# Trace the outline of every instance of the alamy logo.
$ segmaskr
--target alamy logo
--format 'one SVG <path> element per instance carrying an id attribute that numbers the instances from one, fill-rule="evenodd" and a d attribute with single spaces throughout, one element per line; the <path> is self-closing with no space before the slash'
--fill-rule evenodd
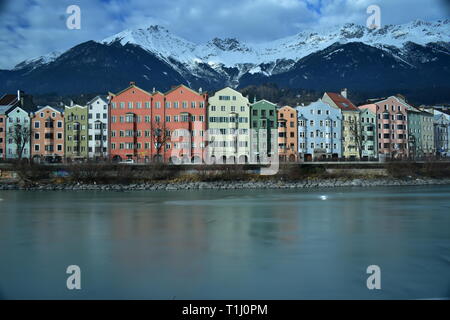
<path id="1" fill-rule="evenodd" d="M 381 270 L 379 266 L 375 265 L 369 265 L 366 270 L 367 274 L 371 274 L 368 278 L 366 284 L 368 289 L 371 290 L 377 289 L 377 290 L 381 289 Z"/>
<path id="2" fill-rule="evenodd" d="M 67 267 L 66 272 L 66 273 L 71 275 L 67 278 L 66 285 L 69 290 L 81 290 L 81 270 L 79 266 L 75 265 L 71 265 Z"/>
<path id="3" fill-rule="evenodd" d="M 379 6 L 377 5 L 370 5 L 367 9 L 366 13 L 371 15 L 367 18 L 366 23 L 367 28 L 372 29 L 380 29 L 381 27 L 381 10 Z"/>
<path id="4" fill-rule="evenodd" d="M 77 29 L 81 29 L 81 10 L 79 6 L 75 5 L 71 5 L 67 7 L 66 12 L 66 13 L 71 15 L 66 19 L 66 25 L 68 29 L 72 30 Z"/>

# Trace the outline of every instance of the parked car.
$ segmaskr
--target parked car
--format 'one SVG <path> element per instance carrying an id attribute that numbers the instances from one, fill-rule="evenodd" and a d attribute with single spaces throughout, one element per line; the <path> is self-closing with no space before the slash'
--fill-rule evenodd
<path id="1" fill-rule="evenodd" d="M 127 159 L 118 163 L 122 164 L 133 164 L 136 162 L 132 159 Z"/>

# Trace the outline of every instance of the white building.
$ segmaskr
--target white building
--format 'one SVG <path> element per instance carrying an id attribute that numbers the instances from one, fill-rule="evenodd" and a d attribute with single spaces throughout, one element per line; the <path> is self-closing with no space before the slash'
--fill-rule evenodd
<path id="1" fill-rule="evenodd" d="M 90 159 L 105 158 L 108 156 L 108 109 L 108 101 L 106 96 L 98 96 L 93 99 L 87 103 L 88 109 L 88 155 Z"/>

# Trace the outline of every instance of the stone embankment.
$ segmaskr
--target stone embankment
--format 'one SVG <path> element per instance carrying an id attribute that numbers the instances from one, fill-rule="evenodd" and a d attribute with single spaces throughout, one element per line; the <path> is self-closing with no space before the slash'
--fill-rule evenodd
<path id="1" fill-rule="evenodd" d="M 377 179 L 312 179 L 300 181 L 222 181 L 208 182 L 163 182 L 132 184 L 83 184 L 79 183 L 61 184 L 45 184 L 23 185 L 12 183 L 8 184 L 6 183 L 0 184 L 0 190 L 18 190 L 41 191 L 81 191 L 85 190 L 98 191 L 130 191 L 145 190 L 152 191 L 163 190 L 167 191 L 186 190 L 206 190 L 204 189 L 217 190 L 250 189 L 299 189 L 322 188 L 351 187 L 403 186 L 432 185 L 441 185 L 450 184 L 450 179 L 433 179 L 429 178 L 417 179 L 412 179 L 375 178 Z"/>

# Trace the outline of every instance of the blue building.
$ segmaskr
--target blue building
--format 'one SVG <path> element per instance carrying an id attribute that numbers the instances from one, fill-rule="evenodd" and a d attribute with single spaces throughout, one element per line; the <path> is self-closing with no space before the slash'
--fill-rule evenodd
<path id="1" fill-rule="evenodd" d="M 299 106 L 296 108 L 298 116 L 298 146 L 299 158 L 308 161 L 312 160 L 335 159 L 342 157 L 342 114 L 340 109 L 334 108 L 320 99 L 307 106 Z"/>

